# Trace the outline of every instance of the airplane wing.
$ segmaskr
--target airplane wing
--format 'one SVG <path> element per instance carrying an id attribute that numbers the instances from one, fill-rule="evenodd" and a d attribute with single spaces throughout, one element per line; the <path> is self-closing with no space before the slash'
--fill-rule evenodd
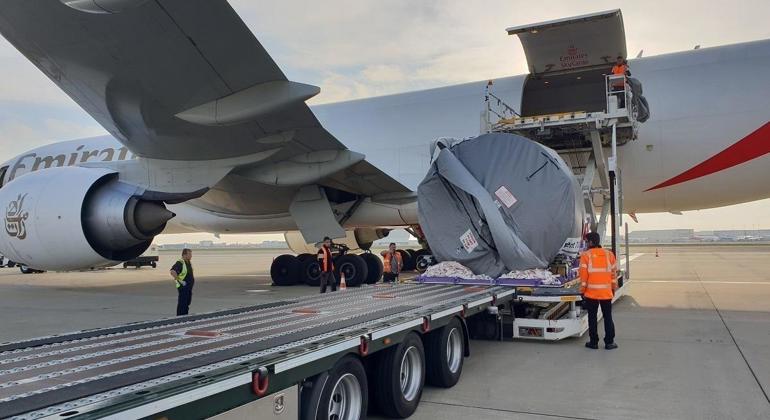
<path id="1" fill-rule="evenodd" d="M 312 153 L 347 149 L 323 127 L 304 101 L 321 91 L 317 87 L 289 81 L 226 0 L 3 0 L 0 4 L 0 33 L 105 128 L 137 155 L 147 159 L 196 161 L 233 158 L 279 149 L 268 161 L 276 163 L 298 156 L 316 156 Z M 352 162 L 346 171 L 366 171 L 372 181 L 362 190 L 382 191 L 382 186 L 400 192 L 408 189 L 365 161 Z"/>

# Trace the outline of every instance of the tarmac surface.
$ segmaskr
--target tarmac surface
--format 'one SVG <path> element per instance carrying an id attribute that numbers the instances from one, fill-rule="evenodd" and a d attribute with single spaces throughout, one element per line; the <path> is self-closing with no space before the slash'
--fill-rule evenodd
<path id="1" fill-rule="evenodd" d="M 473 341 L 460 382 L 452 389 L 425 388 L 419 408 L 412 419 L 607 419 L 630 418 L 683 419 L 769 419 L 770 415 L 770 245 L 663 246 L 657 258 L 654 247 L 634 246 L 628 294 L 616 303 L 614 313 L 619 349 L 613 351 L 584 349 L 585 336 L 552 343 L 522 341 L 506 342 Z M 87 272 L 23 275 L 11 268 L 0 269 L 0 341 L 11 341 L 170 316 L 175 312 L 176 293 L 168 271 L 177 253 L 163 254 L 158 268 L 96 270 Z M 193 262 L 196 280 L 191 312 L 199 313 L 269 302 L 318 292 L 307 286 L 272 287 L 267 272 L 275 251 L 228 250 L 224 251 L 194 251 Z"/>

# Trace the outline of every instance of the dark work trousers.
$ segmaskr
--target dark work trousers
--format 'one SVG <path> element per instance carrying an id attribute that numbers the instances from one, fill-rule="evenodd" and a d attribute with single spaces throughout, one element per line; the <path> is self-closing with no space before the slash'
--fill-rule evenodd
<path id="1" fill-rule="evenodd" d="M 189 285 L 178 288 L 178 300 L 176 316 L 187 315 L 189 312 L 189 307 L 191 303 L 192 297 L 192 287 L 188 284 Z"/>
<path id="2" fill-rule="evenodd" d="M 383 273 L 383 282 L 397 282 L 398 280 L 398 274 L 390 273 L 391 272 L 387 272 Z"/>
<path id="3" fill-rule="evenodd" d="M 584 306 L 588 312 L 589 332 L 590 342 L 597 343 L 599 339 L 597 329 L 598 319 L 598 308 L 601 306 L 603 316 L 605 333 L 604 342 L 606 344 L 614 342 L 615 334 L 615 330 L 612 315 L 612 299 L 601 300 L 585 298 Z"/>
<path id="4" fill-rule="evenodd" d="M 333 272 L 322 272 L 320 278 L 320 293 L 326 293 L 327 284 L 331 285 L 331 291 L 333 292 L 337 290 L 337 285 L 336 278 Z"/>

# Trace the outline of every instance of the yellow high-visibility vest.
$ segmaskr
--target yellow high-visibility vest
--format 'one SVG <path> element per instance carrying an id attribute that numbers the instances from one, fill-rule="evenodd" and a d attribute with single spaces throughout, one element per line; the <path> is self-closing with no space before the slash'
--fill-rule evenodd
<path id="1" fill-rule="evenodd" d="M 181 263 L 181 272 L 177 274 L 177 276 L 175 279 L 176 288 L 178 288 L 182 287 L 181 282 L 186 278 L 188 270 L 187 269 L 187 265 L 183 259 L 180 259 L 177 261 Z"/>

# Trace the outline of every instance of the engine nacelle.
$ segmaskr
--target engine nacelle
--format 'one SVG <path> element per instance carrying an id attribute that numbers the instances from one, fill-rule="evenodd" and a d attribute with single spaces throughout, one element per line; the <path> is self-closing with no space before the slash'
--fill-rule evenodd
<path id="1" fill-rule="evenodd" d="M 154 236 L 162 231 L 167 221 L 174 216 L 162 203 L 141 200 L 136 187 L 119 181 L 117 173 L 106 169 L 75 167 L 60 167 L 32 173 L 19 177 L 0 189 L 0 208 L 4 208 L 5 233 L 0 233 L 0 252 L 9 259 L 36 269 L 51 270 L 72 270 L 109 265 L 134 258 L 142 254 L 150 245 Z"/>
<path id="2" fill-rule="evenodd" d="M 389 233 L 391 229 L 381 228 L 357 228 L 355 229 L 346 231 L 346 237 L 334 239 L 334 243 L 343 244 L 352 250 L 368 250 L 374 241 L 386 237 Z M 311 253 L 315 254 L 318 250 L 316 244 L 307 243 L 299 231 L 285 232 L 285 239 L 289 248 L 294 252 L 298 254 L 307 253 Z"/>

